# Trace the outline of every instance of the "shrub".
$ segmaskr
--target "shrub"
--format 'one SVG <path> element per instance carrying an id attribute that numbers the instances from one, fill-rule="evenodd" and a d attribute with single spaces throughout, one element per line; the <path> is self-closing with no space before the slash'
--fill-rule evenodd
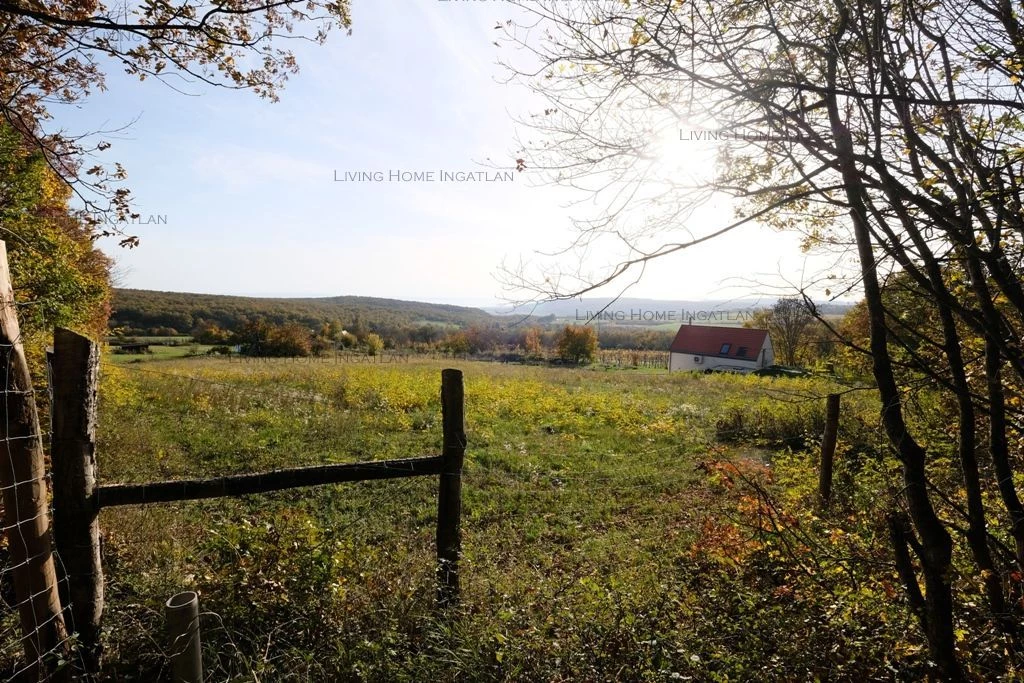
<path id="1" fill-rule="evenodd" d="M 597 351 L 598 343 L 596 331 L 592 327 L 566 325 L 556 342 L 556 348 L 560 359 L 578 364 L 592 362 Z"/>
<path id="2" fill-rule="evenodd" d="M 365 341 L 368 355 L 375 356 L 379 354 L 384 348 L 384 343 L 382 338 L 378 335 L 374 333 L 370 333 L 366 337 Z"/>

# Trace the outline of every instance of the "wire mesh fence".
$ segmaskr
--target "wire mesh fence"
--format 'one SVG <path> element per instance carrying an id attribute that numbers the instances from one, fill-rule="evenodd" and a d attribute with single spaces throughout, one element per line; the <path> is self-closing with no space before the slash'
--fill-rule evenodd
<path id="1" fill-rule="evenodd" d="M 66 680 L 79 660 L 74 620 L 62 608 L 61 593 L 66 594 L 67 587 L 62 558 L 53 552 L 50 500 L 43 442 L 49 443 L 48 420 L 39 420 L 33 376 L 25 350 L 5 250 L 0 242 L 0 359 L 3 365 L 2 426 L 0 434 L 0 485 L 3 506 L 2 551 L 0 566 L 0 595 L 3 599 L 3 613 L 0 617 L 0 676 L 18 681 Z"/>

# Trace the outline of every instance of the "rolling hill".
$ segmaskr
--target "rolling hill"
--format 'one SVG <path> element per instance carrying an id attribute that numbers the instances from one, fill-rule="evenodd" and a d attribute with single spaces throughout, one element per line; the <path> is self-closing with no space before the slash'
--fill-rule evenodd
<path id="1" fill-rule="evenodd" d="M 266 298 L 128 289 L 114 289 L 110 326 L 143 330 L 167 328 L 186 334 L 205 320 L 227 329 L 235 329 L 247 320 L 263 318 L 272 323 L 298 322 L 312 327 L 335 320 L 350 326 L 357 320 L 373 330 L 431 324 L 443 327 L 493 323 L 497 320 L 489 314 L 476 308 L 370 297 L 344 296 L 324 298 Z"/>

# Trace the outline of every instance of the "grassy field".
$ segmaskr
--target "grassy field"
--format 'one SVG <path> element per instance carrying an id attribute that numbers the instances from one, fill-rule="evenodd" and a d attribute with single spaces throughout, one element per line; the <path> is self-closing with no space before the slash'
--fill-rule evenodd
<path id="1" fill-rule="evenodd" d="M 191 342 L 192 338 L 190 335 L 164 336 L 159 336 L 131 335 L 130 339 L 140 343 L 163 344 L 171 344 L 186 345 Z M 107 337 L 107 342 L 115 342 L 120 338 L 113 336 Z"/>
<path id="2" fill-rule="evenodd" d="M 815 556 L 821 573 L 810 582 L 803 557 L 780 551 L 764 524 L 756 486 L 783 488 L 793 509 L 812 510 L 813 463 L 777 449 L 782 446 L 813 448 L 821 429 L 825 381 L 547 368 L 471 362 L 457 364 L 465 371 L 468 448 L 464 486 L 463 600 L 460 608 L 442 617 L 433 612 L 436 479 L 422 478 L 323 487 L 232 499 L 106 510 L 101 515 L 107 585 L 107 671 L 111 680 L 153 680 L 166 673 L 161 601 L 184 588 L 201 592 L 207 680 L 552 680 L 795 680 L 853 672 L 883 681 L 895 670 L 909 671 L 920 644 L 908 639 L 909 618 L 878 581 L 860 583 L 855 597 L 832 590 L 819 596 L 820 583 L 837 581 L 843 565 Z M 253 362 L 204 357 L 124 366 L 109 356 L 102 370 L 99 472 L 103 483 L 249 472 L 285 466 L 436 454 L 440 447 L 440 362 L 422 361 L 382 366 L 280 360 Z M 808 513 L 806 531 L 831 540 L 851 508 L 839 507 L 837 522 Z M 875 411 L 867 394 L 851 394 L 847 403 L 851 415 Z M 874 437 L 868 431 L 845 434 L 841 451 L 852 451 Z M 842 554 L 875 552 L 866 539 L 843 542 Z M 848 470 L 841 464 L 837 498 Z M 851 496 L 877 495 L 867 488 Z"/>
<path id="3" fill-rule="evenodd" d="M 209 345 L 187 344 L 179 344 L 174 346 L 154 345 L 149 347 L 149 353 L 140 354 L 120 353 L 110 353 L 105 357 L 112 363 L 126 364 L 149 363 L 147 362 L 181 359 L 191 356 L 204 354 L 213 347 Z M 146 343 L 147 338 L 140 338 L 141 343 Z"/>

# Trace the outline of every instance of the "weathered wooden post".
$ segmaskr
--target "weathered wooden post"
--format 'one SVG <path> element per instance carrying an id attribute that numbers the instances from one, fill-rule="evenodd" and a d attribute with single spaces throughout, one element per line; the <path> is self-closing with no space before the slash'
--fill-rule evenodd
<path id="1" fill-rule="evenodd" d="M 4 520 L 27 662 L 24 680 L 34 680 L 46 675 L 59 655 L 66 655 L 66 633 L 61 611 L 51 547 L 43 448 L 31 377 L 25 355 L 15 305 L 5 243 L 0 240 L 0 351 L 6 384 L 3 388 L 4 417 L 0 424 L 0 488 L 3 494 Z M 55 655 L 40 668 L 41 661 L 51 653 Z"/>
<path id="2" fill-rule="evenodd" d="M 840 411 L 840 394 L 829 394 L 827 398 L 826 411 L 826 421 L 821 450 L 819 469 L 819 498 L 822 506 L 826 506 L 830 502 L 833 474 L 834 456 L 837 440 Z"/>
<path id="3" fill-rule="evenodd" d="M 52 414 L 52 460 L 54 501 L 54 542 L 66 576 L 66 589 L 62 584 L 61 599 L 71 617 L 71 626 L 79 635 L 82 659 L 87 674 L 96 673 L 100 663 L 100 623 L 104 599 L 97 506 L 95 497 L 96 477 L 95 437 L 97 417 L 97 393 L 100 353 L 98 344 L 69 330 L 56 329 L 51 371 L 53 397 Z"/>
<path id="4" fill-rule="evenodd" d="M 457 604 L 459 597 L 458 561 L 461 551 L 460 520 L 461 510 L 461 482 L 466 442 L 464 427 L 464 393 L 462 371 L 455 369 L 444 369 L 442 373 L 442 406 L 443 440 L 442 462 L 438 494 L 438 512 L 436 540 L 438 564 L 438 607 L 445 608 Z"/>

